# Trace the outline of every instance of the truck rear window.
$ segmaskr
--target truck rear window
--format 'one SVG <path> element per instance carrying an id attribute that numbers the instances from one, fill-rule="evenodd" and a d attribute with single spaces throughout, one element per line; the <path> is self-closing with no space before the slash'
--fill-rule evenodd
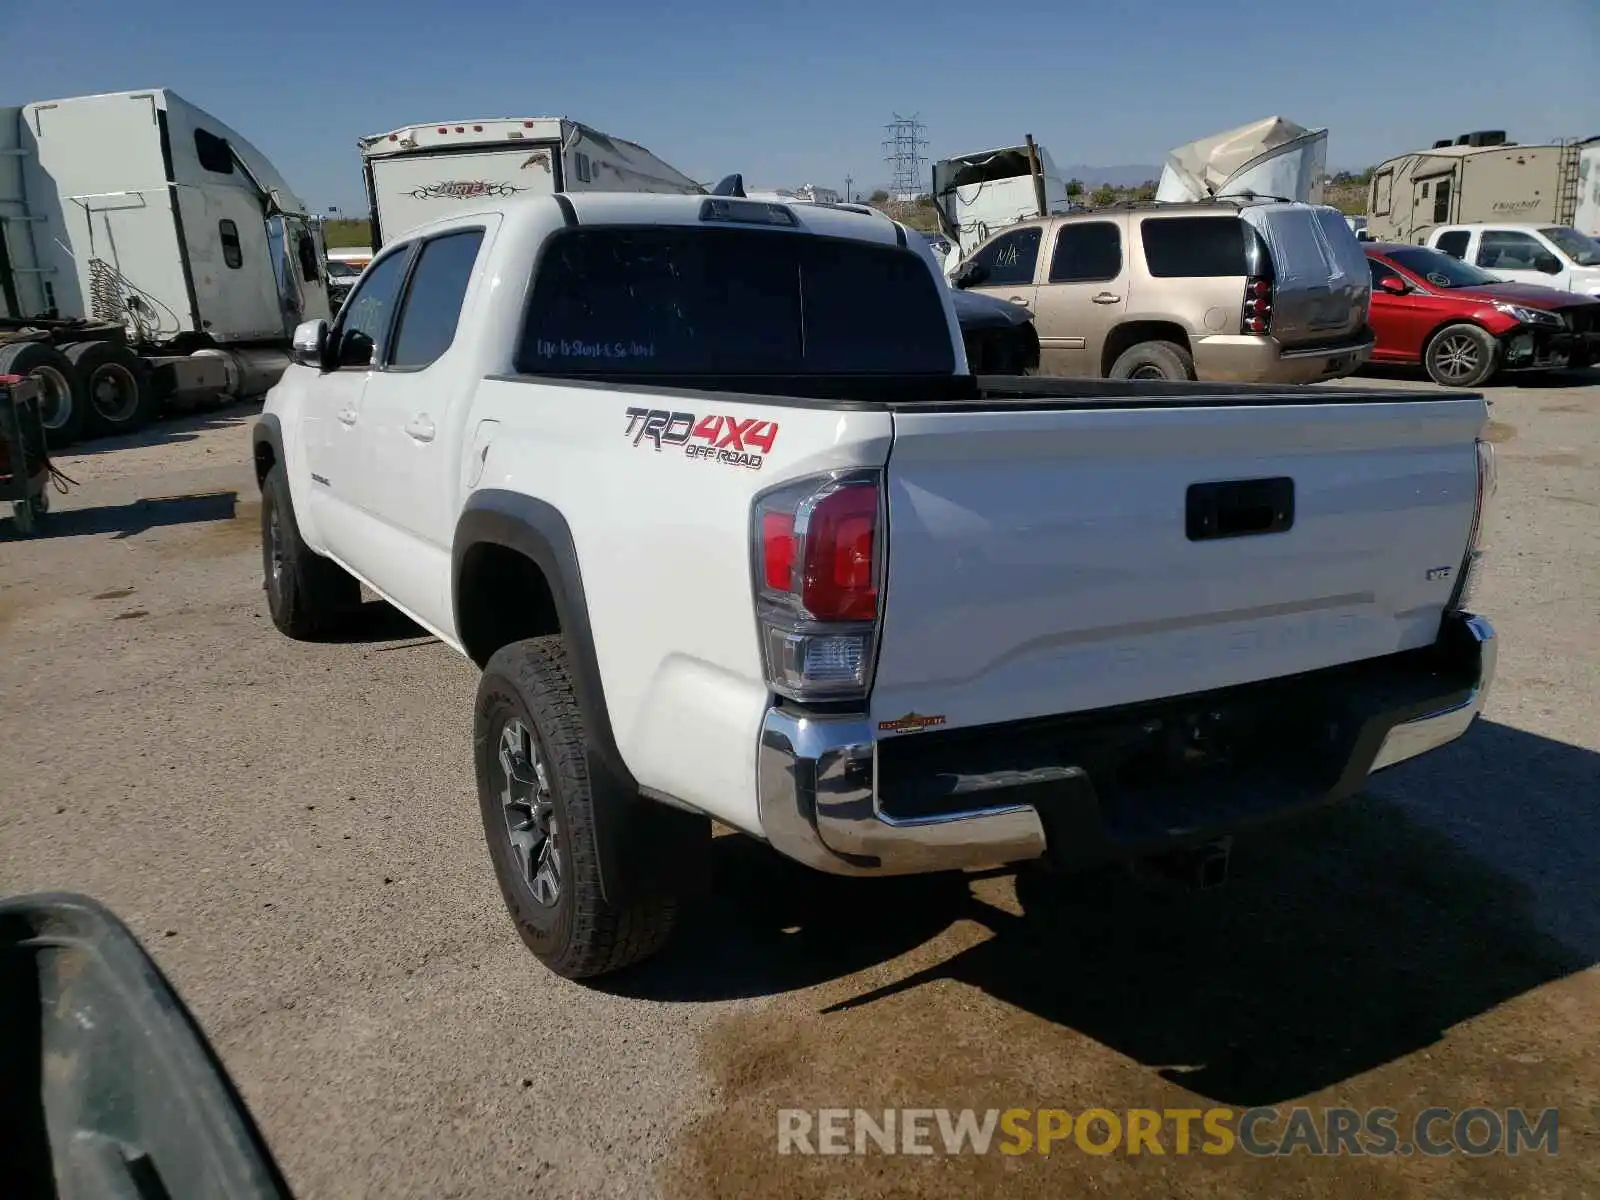
<path id="1" fill-rule="evenodd" d="M 1220 277 L 1245 276 L 1251 273 L 1247 265 L 1246 224 L 1236 216 L 1208 217 L 1148 218 L 1141 223 L 1141 235 L 1147 264 L 1151 275 L 1157 277 Z"/>
<path id="2" fill-rule="evenodd" d="M 553 236 L 540 258 L 516 364 L 523 373 L 633 375 L 950 374 L 954 369 L 954 352 L 938 282 L 920 256 L 904 248 L 776 231 L 688 227 L 573 229 Z"/>

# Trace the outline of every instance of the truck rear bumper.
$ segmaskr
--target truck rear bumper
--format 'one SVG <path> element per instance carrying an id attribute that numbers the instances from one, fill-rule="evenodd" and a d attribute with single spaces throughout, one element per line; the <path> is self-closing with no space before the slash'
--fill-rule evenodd
<path id="1" fill-rule="evenodd" d="M 1349 375 L 1370 359 L 1374 346 L 1374 337 L 1370 330 L 1363 330 L 1361 336 L 1346 343 L 1308 348 L 1287 348 L 1268 335 L 1213 335 L 1198 337 L 1191 345 L 1198 378 L 1209 381 L 1308 384 Z"/>
<path id="2" fill-rule="evenodd" d="M 766 714 L 759 752 L 759 806 L 763 834 L 777 850 L 815 869 L 842 875 L 896 875 L 982 867 L 1048 857 L 1065 867 L 1152 854 L 1210 841 L 1248 825 L 1335 802 L 1361 790 L 1370 774 L 1443 745 L 1463 735 L 1484 705 L 1497 666 L 1495 631 L 1482 617 L 1464 614 L 1448 618 L 1434 647 L 1296 677 L 1114 710 L 995 727 L 879 738 L 867 717 L 826 715 L 775 707 Z"/>

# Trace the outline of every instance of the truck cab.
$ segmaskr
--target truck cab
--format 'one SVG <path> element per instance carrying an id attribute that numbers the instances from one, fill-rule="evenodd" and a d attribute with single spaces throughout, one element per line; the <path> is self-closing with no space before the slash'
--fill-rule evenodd
<path id="1" fill-rule="evenodd" d="M 1570 226 L 1527 224 L 1476 224 L 1438 227 L 1429 236 L 1425 244 L 1484 269 L 1509 282 L 1527 283 L 1600 298 L 1600 242 Z"/>

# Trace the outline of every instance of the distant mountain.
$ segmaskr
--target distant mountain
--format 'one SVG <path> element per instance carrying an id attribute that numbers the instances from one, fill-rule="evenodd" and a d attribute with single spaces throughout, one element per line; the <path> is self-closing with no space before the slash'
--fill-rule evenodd
<path id="1" fill-rule="evenodd" d="M 1088 187 L 1096 187 L 1104 184 L 1116 187 L 1131 187 L 1159 179 L 1162 168 L 1158 165 L 1133 164 L 1106 166 L 1095 166 L 1078 164 L 1057 167 L 1063 180 L 1079 179 Z"/>

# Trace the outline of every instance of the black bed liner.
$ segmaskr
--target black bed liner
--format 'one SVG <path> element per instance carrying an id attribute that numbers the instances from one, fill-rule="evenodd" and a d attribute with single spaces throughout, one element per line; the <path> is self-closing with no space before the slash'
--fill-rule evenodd
<path id="1" fill-rule="evenodd" d="M 661 397 L 664 404 L 691 395 L 698 403 L 707 400 L 850 411 L 916 412 L 1115 408 L 1168 408 L 1198 406 L 1294 406 L 1364 403 L 1396 403 L 1483 400 L 1481 393 L 1457 391 L 1142 380 L 1085 379 L 1025 376 L 789 375 L 759 376 L 701 375 L 581 374 L 498 374 L 487 376 L 493 381 L 531 383 Z"/>

